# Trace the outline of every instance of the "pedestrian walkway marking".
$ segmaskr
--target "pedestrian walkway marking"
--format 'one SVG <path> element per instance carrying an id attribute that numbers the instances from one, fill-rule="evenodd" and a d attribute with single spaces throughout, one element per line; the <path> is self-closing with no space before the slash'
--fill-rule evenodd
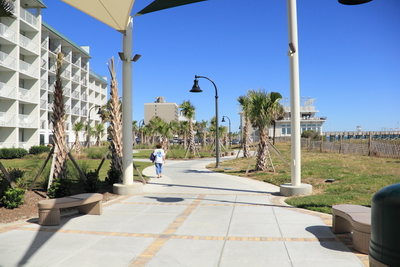
<path id="1" fill-rule="evenodd" d="M 153 243 L 149 245 L 145 251 L 134 260 L 130 265 L 131 266 L 138 267 L 145 266 L 169 239 L 176 231 L 189 216 L 197 207 L 206 195 L 199 195 L 174 221 Z"/>

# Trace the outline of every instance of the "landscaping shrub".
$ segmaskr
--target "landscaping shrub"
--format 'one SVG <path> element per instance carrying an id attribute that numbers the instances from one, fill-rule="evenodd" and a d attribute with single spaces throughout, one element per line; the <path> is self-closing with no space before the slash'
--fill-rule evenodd
<path id="1" fill-rule="evenodd" d="M 107 174 L 108 175 L 105 179 L 106 182 L 110 185 L 114 184 L 115 183 L 119 183 L 120 181 L 121 172 L 118 170 L 111 167 L 108 171 Z"/>
<path id="2" fill-rule="evenodd" d="M 8 188 L 5 192 L 3 198 L 2 196 L 1 200 L 7 209 L 12 209 L 16 208 L 24 203 L 23 200 L 25 192 L 25 190 L 24 189 L 16 188 Z"/>
<path id="3" fill-rule="evenodd" d="M 71 186 L 72 184 L 70 180 L 68 179 L 63 179 L 55 178 L 52 184 L 48 190 L 47 193 L 50 199 L 51 198 L 58 198 L 68 196 L 72 195 L 71 194 Z"/>
<path id="4" fill-rule="evenodd" d="M 97 171 L 93 171 L 91 170 L 87 172 L 86 171 L 85 175 L 87 179 L 85 186 L 85 188 L 86 192 L 90 193 L 94 193 L 99 191 L 101 187 L 101 183 L 99 179 L 99 175 Z"/>
<path id="5" fill-rule="evenodd" d="M 0 159 L 8 159 L 21 158 L 27 155 L 28 153 L 28 151 L 22 148 L 3 148 L 1 149 L 0 150 Z"/>
<path id="6" fill-rule="evenodd" d="M 37 155 L 45 152 L 49 152 L 50 151 L 50 147 L 42 145 L 38 146 L 32 146 L 29 150 L 29 154 Z"/>
<path id="7" fill-rule="evenodd" d="M 93 147 L 87 150 L 87 157 L 91 159 L 102 159 L 104 156 L 108 148 L 109 147 L 103 146 L 105 147 Z M 110 154 L 112 153 L 109 153 L 109 157 L 110 159 Z"/>

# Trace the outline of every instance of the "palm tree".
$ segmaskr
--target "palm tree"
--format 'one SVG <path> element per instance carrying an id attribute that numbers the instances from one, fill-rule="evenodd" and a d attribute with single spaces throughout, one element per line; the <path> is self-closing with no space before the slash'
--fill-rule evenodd
<path id="1" fill-rule="evenodd" d="M 242 143 L 243 147 L 243 155 L 246 159 L 250 157 L 250 125 L 248 116 L 250 100 L 248 95 L 243 95 L 237 98 L 237 99 L 240 105 L 244 118 L 243 135 Z"/>
<path id="2" fill-rule="evenodd" d="M 181 103 L 180 107 L 182 110 L 182 114 L 188 119 L 189 123 L 189 149 L 192 156 L 195 156 L 196 146 L 195 148 L 194 135 L 193 123 L 192 121 L 194 118 L 195 112 L 195 108 L 191 103 L 189 100 Z"/>
<path id="3" fill-rule="evenodd" d="M 115 170 L 120 172 L 120 179 L 121 181 L 123 172 L 122 157 L 122 116 L 121 107 L 118 94 L 118 90 L 117 86 L 116 75 L 114 67 L 114 58 L 112 57 L 109 62 L 109 69 L 111 78 L 110 91 L 110 96 L 109 107 L 110 115 L 109 113 L 111 132 L 110 134 L 112 138 L 111 141 L 111 149 L 112 153 L 111 168 Z"/>
<path id="4" fill-rule="evenodd" d="M 73 130 L 75 134 L 75 140 L 74 145 L 76 153 L 79 155 L 81 154 L 82 145 L 79 139 L 79 132 L 83 130 L 84 128 L 84 123 L 80 122 L 76 122 L 73 126 Z"/>
<path id="5" fill-rule="evenodd" d="M 273 121 L 272 119 L 273 129 L 273 145 L 275 145 L 275 135 L 276 125 L 276 121 L 284 119 L 285 114 L 285 110 L 283 106 L 280 103 L 279 105 L 272 109 L 272 113 Z"/>
<path id="6" fill-rule="evenodd" d="M 197 126 L 198 132 L 201 133 L 201 136 L 198 136 L 202 139 L 201 144 L 202 147 L 205 147 L 206 143 L 207 133 L 207 127 L 208 121 L 201 120 L 203 121 L 195 123 L 197 124 Z"/>
<path id="7" fill-rule="evenodd" d="M 258 129 L 260 134 L 260 139 L 257 157 L 256 170 L 263 170 L 263 171 L 267 169 L 268 137 L 268 127 L 272 124 L 273 118 L 273 110 L 277 108 L 280 104 L 279 102 L 282 97 L 280 93 L 274 92 L 268 93 L 268 94 L 264 91 L 259 89 L 258 91 L 250 90 L 248 93 L 250 103 L 248 111 L 249 120 L 253 127 Z"/>
<path id="8" fill-rule="evenodd" d="M 101 146 L 101 138 L 104 133 L 105 129 L 104 124 L 99 123 L 95 125 L 91 131 L 92 135 L 96 138 L 96 146 Z"/>
<path id="9" fill-rule="evenodd" d="M 183 145 L 186 150 L 187 144 L 187 133 L 189 129 L 189 125 L 188 121 L 179 121 L 179 135 L 182 135 L 183 137 Z"/>
<path id="10" fill-rule="evenodd" d="M 57 68 L 54 95 L 54 99 L 52 119 L 54 140 L 56 157 L 55 158 L 54 173 L 53 177 L 57 178 L 62 179 L 66 178 L 67 172 L 67 158 L 68 154 L 66 142 L 65 119 L 65 107 L 64 102 L 63 89 L 61 77 L 61 69 L 64 58 L 63 54 L 59 52 L 56 59 Z"/>

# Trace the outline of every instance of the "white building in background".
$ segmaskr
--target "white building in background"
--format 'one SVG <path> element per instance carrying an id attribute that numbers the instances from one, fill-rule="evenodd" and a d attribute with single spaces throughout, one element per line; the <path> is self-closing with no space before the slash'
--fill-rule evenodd
<path id="1" fill-rule="evenodd" d="M 323 130 L 323 125 L 327 119 L 326 117 L 321 117 L 317 116 L 318 110 L 315 109 L 314 102 L 316 99 L 307 98 L 303 97 L 301 100 L 300 114 L 299 115 L 301 119 L 300 121 L 301 133 L 307 130 L 314 130 L 321 134 L 322 134 Z M 289 99 L 285 98 L 280 102 L 284 108 L 285 112 L 284 119 L 276 121 L 275 130 L 275 137 L 286 137 L 291 136 L 291 113 Z M 254 142 L 258 142 L 259 138 L 258 129 L 251 129 L 251 137 Z M 268 136 L 272 138 L 274 134 L 274 128 L 272 124 L 269 128 Z M 243 129 L 244 121 L 244 117 L 241 120 L 241 129 Z"/>
<path id="2" fill-rule="evenodd" d="M 14 0 L 15 5 L 12 16 L 2 14 L 0 18 L 0 148 L 22 147 L 28 149 L 34 145 L 52 143 L 52 125 L 51 120 L 54 95 L 54 86 L 56 78 L 56 69 L 55 60 L 57 52 L 63 52 L 65 61 L 62 66 L 62 81 L 66 114 L 66 120 L 67 140 L 70 144 L 75 141 L 75 134 L 72 129 L 74 123 L 79 122 L 87 124 L 90 110 L 90 123 L 91 127 L 101 122 L 94 107 L 106 104 L 107 100 L 107 80 L 89 69 L 89 47 L 83 47 L 79 46 L 42 20 L 41 9 L 46 7 L 41 0 Z M 85 132 L 80 132 L 79 137 L 81 141 L 85 141 Z"/>

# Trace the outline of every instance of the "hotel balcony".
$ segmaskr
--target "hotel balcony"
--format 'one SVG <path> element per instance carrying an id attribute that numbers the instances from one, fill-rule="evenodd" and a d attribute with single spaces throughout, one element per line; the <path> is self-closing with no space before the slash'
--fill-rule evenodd
<path id="1" fill-rule="evenodd" d="M 32 90 L 28 90 L 23 88 L 19 88 L 18 99 L 25 102 L 37 103 L 37 98 L 38 94 L 35 92 L 30 91 Z"/>
<path id="2" fill-rule="evenodd" d="M 19 59 L 20 67 L 19 66 L 20 72 L 21 72 L 27 75 L 35 77 L 34 76 L 37 74 L 38 68 L 37 68 L 30 64 L 24 61 L 20 60 Z"/>
<path id="3" fill-rule="evenodd" d="M 0 36 L 14 44 L 16 43 L 16 32 L 4 24 L 2 23 L 0 23 Z"/>
<path id="4" fill-rule="evenodd" d="M 16 97 L 16 88 L 15 86 L 11 86 L 7 84 L 0 82 L 0 98 L 3 97 L 13 99 L 17 98 Z"/>
<path id="5" fill-rule="evenodd" d="M 16 116 L 15 114 L 11 114 L 3 112 L 0 112 L 0 127 L 16 127 Z"/>
<path id="6" fill-rule="evenodd" d="M 20 34 L 20 40 L 19 42 L 21 47 L 25 48 L 27 50 L 32 52 L 36 54 L 38 54 L 38 44 L 33 41 L 25 36 L 24 36 Z"/>
<path id="7" fill-rule="evenodd" d="M 16 70 L 16 58 L 13 57 L 6 53 L 0 51 L 0 70 L 2 66 L 7 68 L 9 69 Z"/>
<path id="8" fill-rule="evenodd" d="M 22 128 L 37 128 L 37 117 L 33 116 L 25 115 L 23 114 L 19 114 L 18 117 L 18 126 Z"/>
<path id="9" fill-rule="evenodd" d="M 27 23 L 32 26 L 36 29 L 38 29 L 39 23 L 38 19 L 33 14 L 26 10 L 22 8 L 20 8 L 20 18 Z"/>

